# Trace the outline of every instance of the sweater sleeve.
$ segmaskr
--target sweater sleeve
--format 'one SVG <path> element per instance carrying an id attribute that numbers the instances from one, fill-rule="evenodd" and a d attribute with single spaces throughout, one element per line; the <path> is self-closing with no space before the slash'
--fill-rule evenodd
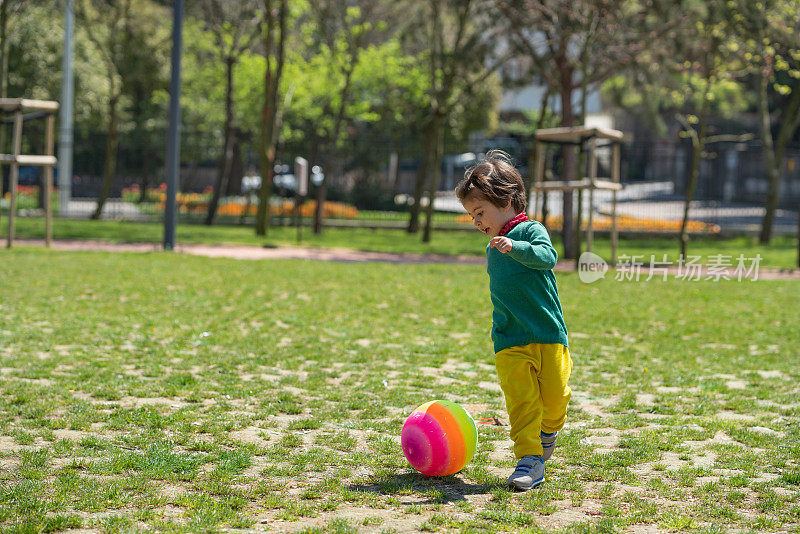
<path id="1" fill-rule="evenodd" d="M 542 270 L 549 270 L 555 267 L 557 259 L 557 252 L 553 246 L 545 229 L 539 224 L 534 224 L 525 230 L 525 235 L 523 240 L 512 240 L 512 249 L 508 252 L 509 256 L 528 268 Z"/>

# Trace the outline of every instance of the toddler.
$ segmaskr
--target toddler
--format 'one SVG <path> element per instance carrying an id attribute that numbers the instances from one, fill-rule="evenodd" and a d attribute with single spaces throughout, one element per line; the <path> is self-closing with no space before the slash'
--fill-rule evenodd
<path id="1" fill-rule="evenodd" d="M 544 483 L 545 463 L 553 453 L 558 433 L 564 424 L 571 391 L 568 385 L 572 364 L 568 348 L 568 339 L 553 268 L 556 264 L 557 254 L 543 225 L 527 219 L 525 187 L 521 176 L 504 152 L 490 151 L 483 162 L 467 170 L 465 177 L 456 187 L 457 196 L 472 218 L 476 227 L 491 238 L 487 247 L 487 267 L 491 300 L 493 305 L 493 324 L 491 334 L 494 346 L 496 370 L 505 399 L 510 423 L 510 435 L 518 463 L 507 484 L 513 489 L 525 491 Z"/>

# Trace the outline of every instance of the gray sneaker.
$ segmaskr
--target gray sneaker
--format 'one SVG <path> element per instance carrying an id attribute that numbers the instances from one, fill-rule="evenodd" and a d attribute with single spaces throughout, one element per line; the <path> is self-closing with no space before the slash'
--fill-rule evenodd
<path id="1" fill-rule="evenodd" d="M 555 447 L 556 439 L 557 441 L 558 432 L 548 433 L 540 432 L 540 437 L 543 450 L 542 458 L 545 462 L 551 457 Z"/>
<path id="2" fill-rule="evenodd" d="M 545 468 L 544 461 L 541 456 L 525 456 L 519 460 L 515 470 L 508 479 L 507 483 L 510 488 L 526 491 L 541 485 L 544 481 Z"/>

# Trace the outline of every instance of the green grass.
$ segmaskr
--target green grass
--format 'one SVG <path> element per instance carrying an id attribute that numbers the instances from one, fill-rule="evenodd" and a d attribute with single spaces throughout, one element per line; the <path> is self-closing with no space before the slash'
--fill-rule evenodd
<path id="1" fill-rule="evenodd" d="M 461 474 L 435 480 L 411 471 L 399 446 L 400 427 L 413 407 L 438 397 L 464 404 L 475 417 L 505 417 L 502 395 L 497 391 L 488 331 L 491 319 L 484 269 L 480 266 L 363 264 L 215 259 L 160 253 L 59 252 L 21 246 L 0 255 L 0 532 L 50 532 L 78 528 L 109 532 L 149 530 L 179 532 L 258 529 L 314 532 L 450 531 L 479 532 L 615 532 L 645 525 L 676 531 L 711 531 L 717 528 L 794 531 L 800 529 L 799 320 L 800 283 L 784 281 L 620 282 L 609 279 L 585 286 L 574 273 L 558 274 L 559 290 L 571 336 L 573 400 L 543 488 L 514 495 L 501 485 L 513 466 L 506 426 L 479 425 L 479 452 Z"/>
<path id="2" fill-rule="evenodd" d="M 310 228 L 303 228 L 301 238 L 301 245 L 317 247 L 340 247 L 368 251 L 426 253 L 450 255 L 483 255 L 487 239 L 477 231 L 435 231 L 431 243 L 421 243 L 421 234 L 409 234 L 403 230 L 354 228 L 328 228 L 320 235 L 315 235 Z M 739 254 L 749 259 L 761 255 L 761 267 L 796 268 L 798 263 L 797 238 L 788 236 L 777 236 L 770 245 L 759 245 L 755 238 L 741 237 L 727 239 L 717 238 L 696 238 L 689 245 L 688 256 L 700 256 L 700 263 L 710 263 L 713 255 L 724 255 L 735 266 Z M 125 243 L 139 242 L 158 243 L 163 242 L 163 225 L 159 223 L 143 223 L 116 221 L 97 221 L 66 219 L 53 219 L 53 239 L 94 239 Z M 177 242 L 185 244 L 240 244 L 263 246 L 297 245 L 297 230 L 290 227 L 272 227 L 266 237 L 256 236 L 252 227 L 236 226 L 207 226 L 200 224 L 179 224 L 177 228 Z M 620 239 L 618 251 L 621 259 L 626 254 L 628 260 L 635 256 L 637 261 L 662 261 L 666 253 L 668 262 L 677 262 L 679 249 L 677 238 L 654 236 L 649 237 L 627 238 Z M 44 220 L 40 218 L 21 218 L 16 219 L 16 235 L 21 238 L 44 238 Z M 593 250 L 605 258 L 610 258 L 611 247 L 609 238 L 597 238 Z M 6 237 L 7 217 L 0 218 L 0 236 Z M 555 235 L 554 243 L 561 254 L 562 250 L 559 238 Z"/>

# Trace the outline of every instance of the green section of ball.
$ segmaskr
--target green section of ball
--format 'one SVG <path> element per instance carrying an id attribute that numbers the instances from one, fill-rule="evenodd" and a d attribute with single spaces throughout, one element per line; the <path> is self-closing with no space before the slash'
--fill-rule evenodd
<path id="1" fill-rule="evenodd" d="M 477 446 L 477 428 L 474 420 L 468 412 L 461 406 L 453 402 L 445 400 L 438 400 L 437 402 L 446 407 L 456 420 L 462 432 L 465 446 L 465 454 L 464 465 L 468 464 L 475 454 Z"/>

